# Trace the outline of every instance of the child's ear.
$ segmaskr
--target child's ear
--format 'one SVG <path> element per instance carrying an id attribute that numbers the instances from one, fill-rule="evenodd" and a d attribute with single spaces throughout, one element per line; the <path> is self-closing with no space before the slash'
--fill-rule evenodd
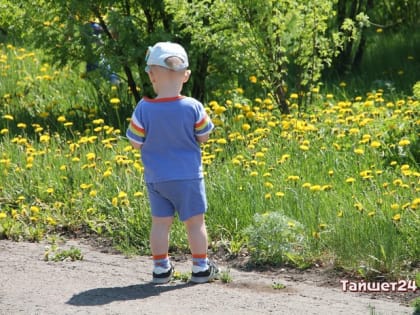
<path id="1" fill-rule="evenodd" d="M 186 70 L 185 72 L 184 81 L 182 82 L 186 83 L 189 79 L 191 74 L 191 70 Z"/>

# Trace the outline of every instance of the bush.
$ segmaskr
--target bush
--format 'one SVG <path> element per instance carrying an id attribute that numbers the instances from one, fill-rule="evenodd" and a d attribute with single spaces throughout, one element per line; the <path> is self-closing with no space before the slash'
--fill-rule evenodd
<path id="1" fill-rule="evenodd" d="M 299 222 L 288 217 L 280 212 L 269 212 L 262 214 L 256 213 L 253 218 L 253 223 L 243 231 L 248 239 L 248 246 L 252 262 L 258 265 L 268 264 L 273 265 L 278 265 L 290 263 L 294 265 L 299 265 L 298 261 L 303 261 L 302 256 L 306 247 L 306 239 L 304 235 L 304 226 Z"/>

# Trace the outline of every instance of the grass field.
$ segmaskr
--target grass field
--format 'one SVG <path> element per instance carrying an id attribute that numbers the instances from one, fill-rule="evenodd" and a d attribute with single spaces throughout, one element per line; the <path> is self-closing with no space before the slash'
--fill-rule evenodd
<path id="1" fill-rule="evenodd" d="M 305 113 L 299 111 L 299 91 L 291 92 L 289 96 L 291 115 L 282 115 L 267 94 L 250 99 L 241 88 L 226 92 L 225 96 L 204 104 L 216 126 L 210 141 L 202 146 L 209 206 L 207 221 L 213 249 L 222 246 L 233 255 L 245 249 L 256 264 L 291 264 L 303 268 L 317 261 L 333 261 L 337 266 L 347 268 L 366 278 L 379 274 L 392 278 L 418 273 L 420 252 L 419 214 L 420 204 L 420 101 L 411 96 L 380 88 L 352 96 L 352 87 L 342 83 L 333 92 L 315 88 L 312 92 L 313 103 Z M 139 153 L 131 148 L 123 134 L 134 104 L 125 85 L 112 86 L 105 82 L 82 79 L 80 68 L 57 69 L 41 60 L 39 53 L 6 45 L 0 45 L 0 238 L 36 241 L 66 233 L 87 232 L 111 238 L 116 246 L 124 250 L 148 253 L 150 216 Z M 171 237 L 171 251 L 188 251 L 183 225 L 176 221 Z"/>

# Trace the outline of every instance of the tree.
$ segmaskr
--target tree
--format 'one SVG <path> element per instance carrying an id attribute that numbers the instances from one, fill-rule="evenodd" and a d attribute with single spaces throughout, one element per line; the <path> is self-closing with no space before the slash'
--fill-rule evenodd
<path id="1" fill-rule="evenodd" d="M 395 32 L 399 31 L 414 30 L 419 28 L 420 2 L 416 1 L 401 0 L 391 1 L 356 0 L 352 1 L 338 0 L 336 6 L 337 15 L 334 24 L 337 28 L 350 19 L 356 22 L 359 29 L 357 36 L 353 36 L 349 41 L 344 44 L 343 50 L 334 62 L 334 69 L 340 74 L 344 73 L 360 66 L 364 53 L 368 39 L 367 28 L 371 26 L 384 29 L 390 29 Z"/>
<path id="2" fill-rule="evenodd" d="M 259 1 L 253 0 L 236 0 L 239 12 L 244 21 L 243 27 L 244 34 L 248 34 L 250 44 L 254 51 L 255 60 L 259 63 L 260 74 L 267 79 L 282 112 L 287 114 L 289 110 L 287 100 L 287 86 L 291 86 L 298 91 L 303 91 L 307 97 L 303 98 L 303 108 L 310 99 L 312 88 L 316 86 L 321 77 L 322 71 L 325 67 L 330 65 L 334 56 L 338 55 L 347 35 L 339 30 L 329 28 L 334 11 L 332 1 L 320 0 L 309 1 L 299 0 L 276 1 L 270 0 Z"/>
<path id="3" fill-rule="evenodd" d="M 316 88 L 323 71 L 339 53 L 349 39 L 356 41 L 360 24 L 346 17 L 346 13 L 336 22 L 334 4 L 337 0 L 286 0 L 282 1 L 266 0 L 126 0 L 113 1 L 109 0 L 92 1 L 74 0 L 69 1 L 59 0 L 53 2 L 42 0 L 25 1 L 19 0 L 16 5 L 24 13 L 21 19 L 25 27 L 24 34 L 27 41 L 44 50 L 57 64 L 80 63 L 102 58 L 115 71 L 123 74 L 121 79 L 126 81 L 136 101 L 140 100 L 140 94 L 151 95 L 152 90 L 144 70 L 144 57 L 148 46 L 158 41 L 172 40 L 183 44 L 189 53 L 193 75 L 185 90 L 202 101 L 213 95 L 245 83 L 250 75 L 259 76 L 263 88 L 272 95 L 283 113 L 289 113 L 287 98 L 288 87 L 302 93 L 302 109 L 310 101 L 312 88 Z M 102 30 L 100 38 L 93 39 L 92 30 L 87 26 L 93 21 L 99 24 Z M 367 3 L 372 0 L 358 0 L 358 3 Z M 356 15 L 365 20 L 367 15 Z"/>
<path id="4" fill-rule="evenodd" d="M 144 72 L 144 58 L 148 45 L 157 39 L 162 40 L 171 40 L 170 33 L 171 17 L 164 11 L 164 1 L 137 1 L 133 0 L 115 1 L 85 1 L 77 0 L 69 1 L 59 0 L 54 2 L 39 0 L 32 1 L 20 1 L 19 5 L 25 13 L 23 18 L 27 27 L 23 35 L 25 39 L 36 47 L 43 49 L 54 62 L 62 65 L 70 63 L 76 64 L 98 58 L 104 59 L 113 70 L 124 73 L 122 79 L 126 81 L 136 101 L 140 100 L 138 85 L 146 94 L 151 93 L 146 74 Z M 102 29 L 99 40 L 93 38 L 92 30 L 88 27 L 90 22 L 96 22 Z"/>

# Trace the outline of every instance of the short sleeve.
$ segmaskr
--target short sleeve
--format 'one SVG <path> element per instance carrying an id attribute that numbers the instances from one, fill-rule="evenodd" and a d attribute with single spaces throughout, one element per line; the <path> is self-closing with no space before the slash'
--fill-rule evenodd
<path id="1" fill-rule="evenodd" d="M 145 140 L 146 134 L 145 128 L 144 127 L 141 121 L 141 103 L 139 103 L 132 115 L 129 125 L 127 129 L 126 134 L 127 138 L 131 141 L 138 144 L 143 144 Z"/>
<path id="2" fill-rule="evenodd" d="M 211 120 L 201 103 L 199 103 L 198 110 L 198 118 L 195 123 L 194 126 L 195 135 L 198 136 L 205 135 L 211 132 L 214 127 L 214 125 Z"/>

